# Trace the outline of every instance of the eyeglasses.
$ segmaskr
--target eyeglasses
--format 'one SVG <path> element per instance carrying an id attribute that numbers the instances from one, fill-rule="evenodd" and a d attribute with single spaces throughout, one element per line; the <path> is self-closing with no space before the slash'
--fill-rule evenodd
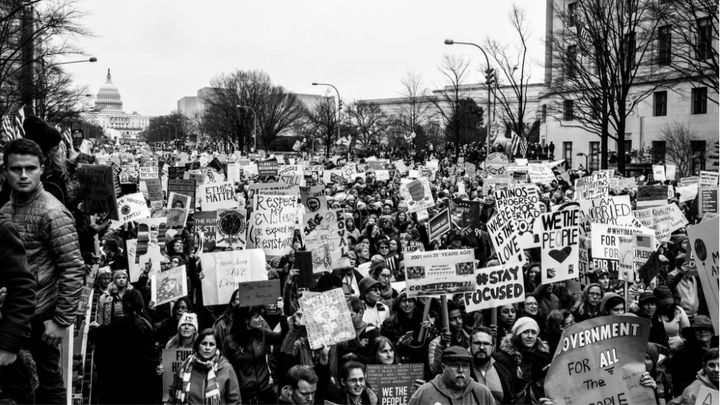
<path id="1" fill-rule="evenodd" d="M 347 381 L 354 385 L 358 385 L 359 384 L 361 385 L 365 383 L 365 378 L 354 378 L 352 379 L 348 379 Z"/>

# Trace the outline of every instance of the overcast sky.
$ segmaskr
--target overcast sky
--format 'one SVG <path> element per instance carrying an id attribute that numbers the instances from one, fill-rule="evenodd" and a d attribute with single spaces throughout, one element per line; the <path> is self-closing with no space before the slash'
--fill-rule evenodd
<path id="1" fill-rule="evenodd" d="M 195 96 L 198 89 L 208 86 L 212 76 L 237 70 L 263 70 L 269 74 L 273 82 L 297 93 L 324 94 L 327 88 L 311 86 L 311 82 L 324 82 L 336 85 L 344 102 L 361 99 L 398 97 L 402 89 L 400 81 L 409 70 L 422 74 L 429 89 L 443 84 L 437 68 L 445 53 L 465 55 L 472 58 L 471 82 L 482 81 L 479 65 L 485 59 L 475 47 L 443 44 L 445 38 L 482 44 L 488 36 L 510 43 L 518 40 L 507 19 L 514 2 L 502 0 L 371 0 L 353 1 L 331 0 L 203 0 L 85 0 L 79 4 L 89 15 L 81 21 L 96 37 L 78 39 L 77 44 L 90 56 L 98 57 L 98 62 L 66 65 L 78 85 L 87 85 L 93 96 L 105 81 L 107 69 L 111 69 L 113 83 L 119 87 L 125 111 L 151 115 L 167 114 L 177 108 L 177 101 L 184 96 Z M 531 56 L 534 60 L 532 82 L 542 82 L 543 41 L 545 26 L 545 0 L 516 0 L 515 4 L 525 9 L 532 29 Z"/>

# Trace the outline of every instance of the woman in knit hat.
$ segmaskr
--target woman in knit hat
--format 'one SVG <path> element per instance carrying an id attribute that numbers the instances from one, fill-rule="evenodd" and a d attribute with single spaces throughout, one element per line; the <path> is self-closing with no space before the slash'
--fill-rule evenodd
<path id="1" fill-rule="evenodd" d="M 179 322 L 178 323 L 177 334 L 168 341 L 165 347 L 166 349 L 185 348 L 192 348 L 198 335 L 198 321 L 197 314 L 186 312 L 183 313 Z"/>
<path id="2" fill-rule="evenodd" d="M 651 326 L 649 338 L 650 342 L 656 343 L 665 348 L 665 351 L 669 350 L 668 347 L 668 341 L 663 322 L 661 321 L 657 312 L 657 297 L 652 293 L 648 292 L 644 292 L 639 295 L 638 301 L 639 309 L 636 314 L 640 317 L 647 319 L 651 321 Z"/>
<path id="3" fill-rule="evenodd" d="M 665 331 L 668 338 L 668 343 L 671 354 L 681 347 L 683 343 L 682 334 L 682 330 L 690 325 L 687 315 L 681 306 L 676 305 L 669 287 L 665 285 L 660 285 L 654 289 L 653 294 L 657 299 L 657 312 L 664 325 Z"/>
<path id="4" fill-rule="evenodd" d="M 539 338 L 540 327 L 531 317 L 521 317 L 513 324 L 512 333 L 502 339 L 499 352 L 496 353 L 496 360 L 508 369 L 513 376 L 513 399 L 510 403 L 535 403 L 533 399 L 544 397 L 544 378 L 552 358 L 548 345 Z"/>
<path id="5" fill-rule="evenodd" d="M 613 292 L 609 292 L 604 294 L 600 306 L 600 313 L 602 316 L 613 315 L 626 315 L 625 299 L 619 295 Z"/>

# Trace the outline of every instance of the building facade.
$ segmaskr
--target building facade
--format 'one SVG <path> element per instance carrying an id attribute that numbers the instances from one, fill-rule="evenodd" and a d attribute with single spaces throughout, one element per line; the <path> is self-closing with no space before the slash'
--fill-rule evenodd
<path id="1" fill-rule="evenodd" d="M 106 135 L 113 138 L 119 135 L 118 141 L 133 142 L 137 142 L 139 133 L 143 131 L 149 127 L 150 117 L 134 112 L 130 114 L 123 111 L 123 103 L 117 86 L 113 84 L 110 69 L 108 70 L 106 82 L 101 86 L 94 100 L 94 106 L 95 110 L 93 117 L 96 123 L 106 130 Z"/>

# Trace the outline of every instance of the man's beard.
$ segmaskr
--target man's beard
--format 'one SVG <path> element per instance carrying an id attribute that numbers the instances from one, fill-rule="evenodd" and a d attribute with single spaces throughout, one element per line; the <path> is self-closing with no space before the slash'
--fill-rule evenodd
<path id="1" fill-rule="evenodd" d="M 485 366 L 490 360 L 491 356 L 485 356 L 485 357 L 481 359 L 476 356 L 473 356 L 473 361 L 474 365 L 479 366 Z"/>

